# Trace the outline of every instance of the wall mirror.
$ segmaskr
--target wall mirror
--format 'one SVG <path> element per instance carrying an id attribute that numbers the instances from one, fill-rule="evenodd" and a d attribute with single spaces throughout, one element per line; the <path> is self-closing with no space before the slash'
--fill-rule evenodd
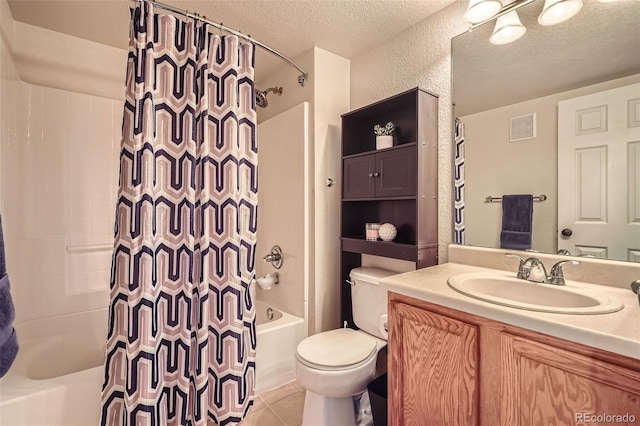
<path id="1" fill-rule="evenodd" d="M 527 32 L 520 40 L 504 45 L 492 45 L 489 40 L 496 23 L 492 21 L 452 39 L 452 86 L 453 114 L 464 126 L 464 135 L 456 134 L 453 157 L 459 151 L 465 154 L 456 160 L 454 176 L 462 170 L 463 176 L 454 183 L 454 242 L 485 247 L 499 247 L 502 222 L 502 206 L 499 200 L 487 201 L 487 197 L 500 197 L 506 194 L 546 195 L 546 200 L 534 202 L 531 250 L 554 253 L 563 248 L 576 255 L 640 262 L 640 47 L 640 8 L 637 0 L 584 0 L 584 8 L 569 21 L 553 26 L 542 26 L 536 21 L 545 1 L 537 0 L 517 10 Z M 617 151 L 602 142 L 583 150 L 565 149 L 565 130 L 573 132 L 578 111 L 583 111 L 581 123 L 595 133 L 609 130 L 616 118 L 605 102 L 596 101 L 596 107 L 581 110 L 580 103 L 559 119 L 559 110 L 574 99 L 590 94 L 610 91 L 617 88 L 625 91 L 624 104 L 627 130 Z M 616 233 L 606 226 L 615 219 L 626 223 Z M 617 169 L 623 181 L 612 186 L 613 174 Z M 609 242 L 601 243 L 595 234 L 608 234 Z M 580 164 L 567 167 L 563 161 L 569 157 Z M 567 184 L 575 194 L 566 197 Z M 566 222 L 567 211 L 576 223 Z M 574 118 L 571 123 L 563 122 L 568 115 Z"/>

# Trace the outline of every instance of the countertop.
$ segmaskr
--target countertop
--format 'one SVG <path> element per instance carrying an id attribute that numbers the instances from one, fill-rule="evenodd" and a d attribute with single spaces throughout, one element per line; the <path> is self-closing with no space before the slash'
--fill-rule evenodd
<path id="1" fill-rule="evenodd" d="M 577 283 L 567 280 L 568 284 L 582 285 L 619 298 L 624 303 L 624 308 L 617 312 L 605 314 L 583 315 L 536 312 L 503 306 L 475 299 L 459 293 L 448 286 L 447 279 L 454 274 L 474 272 L 494 272 L 504 274 L 506 271 L 457 263 L 447 263 L 440 265 L 392 276 L 383 279 L 379 282 L 383 289 L 443 306 L 571 341 L 633 358 L 640 359 L 640 308 L 637 295 L 628 289 L 585 283 Z"/>

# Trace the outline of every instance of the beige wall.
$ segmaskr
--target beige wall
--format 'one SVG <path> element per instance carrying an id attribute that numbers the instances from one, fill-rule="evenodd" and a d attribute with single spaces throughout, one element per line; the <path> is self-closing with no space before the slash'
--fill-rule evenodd
<path id="1" fill-rule="evenodd" d="M 340 232 L 341 176 L 342 171 L 341 148 L 341 115 L 349 110 L 350 64 L 348 60 L 321 49 L 315 48 L 316 56 L 314 67 L 315 114 L 314 133 L 314 232 L 313 236 L 314 252 L 314 279 L 313 294 L 315 306 L 315 316 L 314 321 L 315 331 L 323 331 L 339 327 L 340 311 L 340 261 L 339 254 L 341 249 Z M 329 177 L 337 183 L 330 187 L 325 184 Z"/>
<path id="2" fill-rule="evenodd" d="M 439 95 L 439 212 L 438 218 L 439 228 L 439 263 L 447 262 L 447 245 L 452 241 L 451 214 L 452 163 L 451 156 L 452 129 L 450 89 L 451 83 L 451 67 L 450 54 L 451 38 L 467 30 L 468 25 L 462 19 L 468 0 L 459 0 L 448 7 L 417 24 L 381 45 L 376 45 L 363 52 L 351 61 L 351 108 L 353 109 L 394 94 L 418 86 Z"/>
<path id="3" fill-rule="evenodd" d="M 557 143 L 557 105 L 559 101 L 627 85 L 640 81 L 640 74 L 631 76 L 556 94 L 467 116 L 461 118 L 465 126 L 465 197 L 465 232 L 466 244 L 487 247 L 498 247 L 502 213 L 500 203 L 484 203 L 484 198 L 489 195 L 517 194 L 548 195 L 548 200 L 534 203 L 532 249 L 554 253 L 557 249 Z M 536 112 L 537 138 L 509 143 L 510 118 Z"/>

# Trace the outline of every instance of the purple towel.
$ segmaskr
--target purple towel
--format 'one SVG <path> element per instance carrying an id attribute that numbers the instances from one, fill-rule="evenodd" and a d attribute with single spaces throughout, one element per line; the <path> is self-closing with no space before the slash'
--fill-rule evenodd
<path id="1" fill-rule="evenodd" d="M 502 198 L 502 228 L 500 238 L 501 248 L 524 250 L 531 248 L 533 205 L 533 196 L 529 194 L 524 195 L 504 195 Z"/>
<path id="2" fill-rule="evenodd" d="M 16 333 L 13 324 L 15 316 L 15 311 L 10 292 L 9 278 L 6 272 L 4 245 L 2 229 L 2 220 L 0 216 L 0 378 L 5 375 L 14 361 L 19 348 Z"/>

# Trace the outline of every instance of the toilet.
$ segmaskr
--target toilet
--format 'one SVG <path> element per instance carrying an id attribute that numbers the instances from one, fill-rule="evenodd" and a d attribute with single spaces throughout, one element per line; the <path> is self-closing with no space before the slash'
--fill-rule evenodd
<path id="1" fill-rule="evenodd" d="M 298 345 L 296 353 L 296 379 L 306 390 L 302 426 L 356 426 L 356 416 L 353 397 L 366 391 L 368 383 L 374 378 L 378 351 L 387 345 L 387 333 L 382 323 L 386 323 L 387 303 L 387 294 L 379 286 L 379 279 L 398 273 L 371 267 L 359 267 L 350 272 L 353 319 L 359 330 L 344 328 L 319 333 L 305 339 Z"/>

